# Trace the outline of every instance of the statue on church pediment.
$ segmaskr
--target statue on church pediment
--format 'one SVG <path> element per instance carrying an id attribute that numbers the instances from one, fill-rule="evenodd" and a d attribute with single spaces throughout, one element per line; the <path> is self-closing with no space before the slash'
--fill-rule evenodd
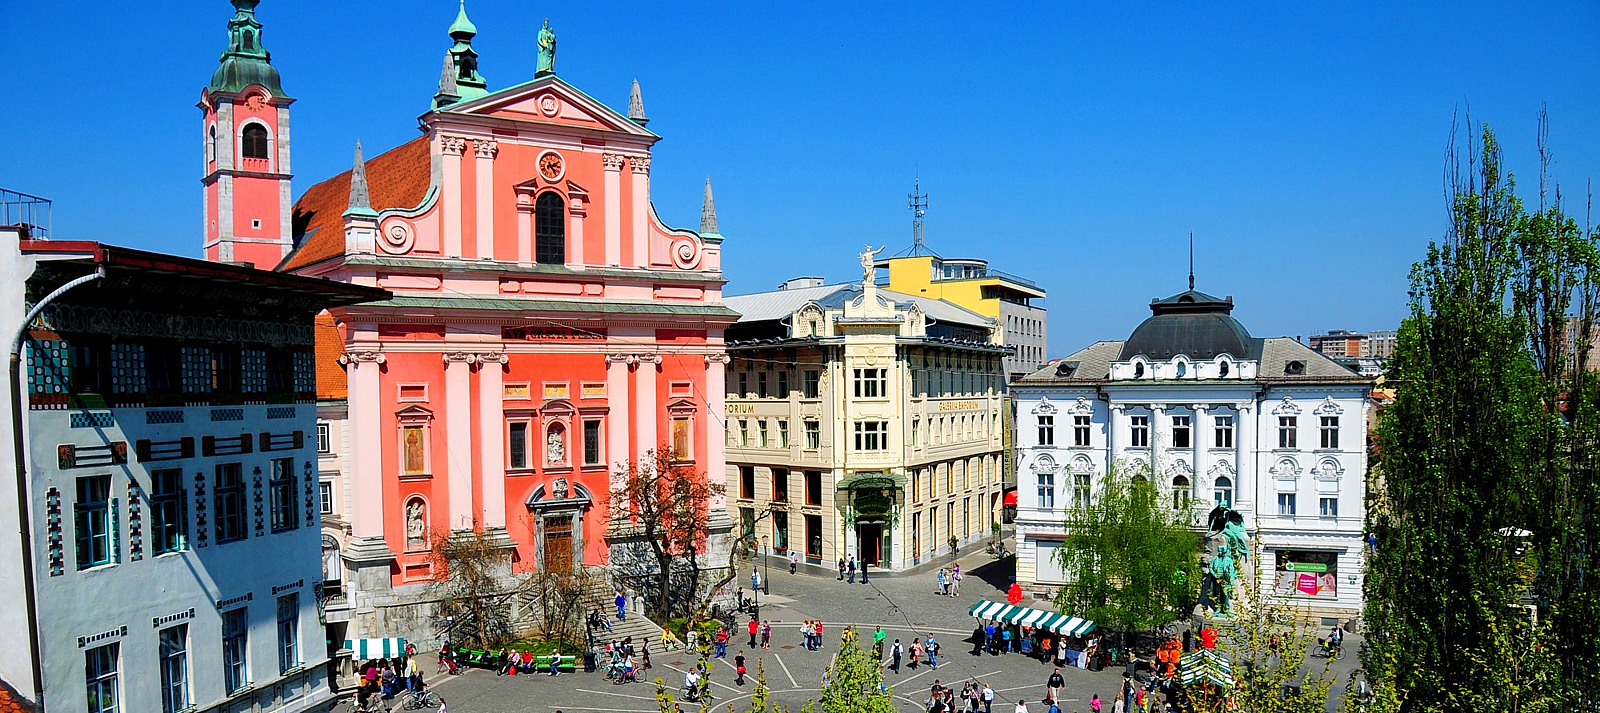
<path id="1" fill-rule="evenodd" d="M 536 77 L 554 73 L 554 63 L 556 48 L 556 38 L 550 26 L 548 18 L 545 18 L 543 25 L 537 36 L 537 58 Z"/>

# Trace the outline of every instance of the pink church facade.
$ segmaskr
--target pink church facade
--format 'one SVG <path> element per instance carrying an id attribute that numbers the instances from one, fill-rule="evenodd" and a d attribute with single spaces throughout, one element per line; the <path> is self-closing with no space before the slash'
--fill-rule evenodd
<path id="1" fill-rule="evenodd" d="M 650 147 L 660 138 L 648 130 L 636 89 L 627 116 L 613 110 L 544 70 L 532 80 L 493 93 L 484 86 L 470 42 L 475 30 L 462 11 L 450 33 L 454 41 L 433 107 L 419 119 L 422 136 L 364 161 L 311 187 L 294 204 L 286 243 L 231 243 L 234 260 L 288 246 L 276 269 L 390 290 L 391 300 L 330 312 L 335 329 L 319 331 L 319 353 L 338 356 L 348 380 L 344 437 L 347 499 L 338 510 L 347 532 L 340 546 L 350 600 L 358 615 L 350 637 L 419 633 L 421 613 L 398 611 L 414 604 L 435 576 L 428 538 L 453 531 L 480 530 L 502 544 L 516 573 L 604 565 L 610 556 L 608 500 L 620 466 L 666 446 L 717 484 L 726 477 L 721 418 L 725 388 L 723 332 L 738 316 L 722 304 L 721 244 L 714 218 L 699 231 L 668 227 L 656 215 L 649 196 Z M 287 172 L 287 102 L 275 85 L 237 87 L 238 97 L 266 96 L 281 118 L 269 126 L 282 158 L 268 170 Z M 207 190 L 208 217 L 272 212 L 277 193 L 233 191 L 231 207 L 209 208 L 219 191 Z M 712 504 L 714 529 L 725 534 L 731 525 L 721 500 Z M 207 257 L 222 259 L 225 240 L 208 235 Z M 257 116 L 230 103 L 234 124 Z"/>

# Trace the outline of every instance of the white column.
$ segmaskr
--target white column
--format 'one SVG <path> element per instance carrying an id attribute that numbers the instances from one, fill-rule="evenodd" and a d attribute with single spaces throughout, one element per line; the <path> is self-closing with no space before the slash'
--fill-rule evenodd
<path id="1" fill-rule="evenodd" d="M 1261 501 L 1256 490 L 1259 486 L 1256 467 L 1256 450 L 1258 439 L 1258 430 L 1261 426 L 1258 413 L 1250 402 L 1236 405 L 1236 449 L 1235 462 L 1236 478 L 1235 486 L 1236 500 L 1240 501 L 1236 509 L 1243 510 L 1247 508 L 1258 518 L 1262 513 L 1256 511 L 1256 503 Z"/>
<path id="2" fill-rule="evenodd" d="M 493 203 L 494 194 L 493 171 L 493 161 L 497 151 L 497 141 L 493 139 L 481 139 L 474 139 L 476 157 L 475 166 L 476 172 L 475 181 L 476 257 L 480 259 L 492 259 L 494 255 L 494 226 Z"/>
<path id="3" fill-rule="evenodd" d="M 472 454 L 467 445 L 471 443 L 471 422 L 470 365 L 476 359 L 472 353 L 452 352 L 443 355 L 445 366 L 445 414 L 443 439 L 435 437 L 435 443 L 446 444 L 446 471 L 449 511 L 448 528 L 454 530 L 471 528 L 475 513 L 472 501 Z"/>
<path id="4" fill-rule="evenodd" d="M 624 158 L 621 154 L 607 153 L 603 155 L 604 171 L 604 193 L 602 198 L 604 206 L 605 264 L 609 266 L 621 266 L 621 214 L 620 173 Z"/>
<path id="5" fill-rule="evenodd" d="M 606 354 L 607 398 L 609 408 L 604 436 L 608 461 L 614 476 L 619 466 L 624 467 L 631 459 L 630 437 L 631 431 L 628 384 L 629 356 L 624 354 Z M 613 492 L 618 484 L 613 482 Z"/>
<path id="6" fill-rule="evenodd" d="M 706 416 L 701 419 L 706 435 L 707 452 L 704 463 L 708 479 L 711 484 L 726 483 L 726 366 L 730 359 L 726 353 L 706 355 L 706 370 L 704 387 L 706 394 Z M 712 511 L 726 508 L 725 492 L 714 495 L 710 507 Z"/>
<path id="7" fill-rule="evenodd" d="M 650 266 L 648 221 L 649 199 L 648 179 L 651 157 L 630 157 L 632 184 L 632 204 L 631 208 L 632 218 L 632 265 L 646 269 Z"/>
<path id="8" fill-rule="evenodd" d="M 1115 435 L 1119 419 L 1123 416 L 1125 407 L 1121 403 L 1108 405 L 1108 415 L 1106 423 L 1106 441 L 1107 455 L 1103 473 L 1109 473 L 1117 461 L 1118 451 Z"/>
<path id="9" fill-rule="evenodd" d="M 1209 464 L 1207 460 L 1207 445 L 1214 436 L 1207 422 L 1208 407 L 1204 404 L 1193 404 L 1191 408 L 1191 434 L 1193 450 L 1192 463 L 1193 467 L 1192 486 L 1197 496 L 1206 502 L 1210 502 L 1213 488 L 1211 480 L 1207 475 Z"/>
<path id="10" fill-rule="evenodd" d="M 1164 467 L 1169 464 L 1158 461 L 1158 456 L 1166 455 L 1170 460 L 1171 456 L 1167 453 L 1171 447 L 1170 438 L 1164 438 L 1170 429 L 1165 427 L 1166 411 L 1165 404 L 1150 404 L 1149 443 L 1148 441 L 1149 460 L 1151 471 L 1150 475 L 1152 482 L 1158 485 L 1158 490 L 1163 487 L 1170 488 L 1170 482 L 1164 482 Z"/>
<path id="11" fill-rule="evenodd" d="M 442 161 L 441 196 L 441 220 L 442 252 L 445 257 L 462 257 L 461 163 L 466 141 L 463 137 L 451 136 L 441 136 L 440 144 L 443 157 Z"/>
<path id="12" fill-rule="evenodd" d="M 479 366 L 480 450 L 481 493 L 483 526 L 489 528 L 505 528 L 507 513 L 506 508 L 504 446 L 503 369 L 510 359 L 504 351 L 476 355 Z"/>
<path id="13" fill-rule="evenodd" d="M 638 354 L 635 381 L 636 394 L 635 399 L 635 452 L 643 463 L 645 459 L 645 454 L 659 445 L 656 419 L 659 409 L 659 401 L 657 396 L 656 373 L 662 358 L 659 354 Z"/>
<path id="14" fill-rule="evenodd" d="M 386 359 L 384 353 L 374 350 L 349 351 L 342 358 L 348 369 L 349 419 L 349 451 L 352 491 L 361 494 L 352 505 L 352 533 L 355 537 L 382 539 L 384 535 L 383 485 L 381 455 L 383 434 L 382 429 L 379 373 Z"/>

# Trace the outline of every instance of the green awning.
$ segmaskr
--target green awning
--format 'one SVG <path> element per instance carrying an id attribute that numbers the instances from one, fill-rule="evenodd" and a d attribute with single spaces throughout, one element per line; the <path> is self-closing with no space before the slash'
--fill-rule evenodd
<path id="1" fill-rule="evenodd" d="M 977 619 L 1015 625 L 1054 632 L 1069 636 L 1082 636 L 1094 630 L 1096 626 L 1094 622 L 1080 618 L 1040 609 L 991 601 L 981 601 L 969 608 L 969 615 Z"/>
<path id="2" fill-rule="evenodd" d="M 1202 648 L 1184 655 L 1180 658 L 1178 676 L 1181 683 L 1185 686 L 1193 685 L 1198 682 L 1205 681 L 1222 688 L 1231 688 L 1233 684 L 1233 676 L 1228 658 L 1213 649 Z"/>
<path id="3" fill-rule="evenodd" d="M 904 489 L 907 481 L 904 475 L 885 472 L 858 472 L 836 483 L 836 490 L 883 489 Z"/>

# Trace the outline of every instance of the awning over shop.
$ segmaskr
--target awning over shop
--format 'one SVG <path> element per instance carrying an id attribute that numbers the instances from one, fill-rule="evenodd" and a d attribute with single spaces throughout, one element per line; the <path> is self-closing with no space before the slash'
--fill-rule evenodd
<path id="1" fill-rule="evenodd" d="M 980 620 L 1044 630 L 1068 636 L 1082 636 L 1097 628 L 1094 622 L 1080 618 L 1040 609 L 985 600 L 973 605 L 969 610 L 969 615 Z"/>
<path id="2" fill-rule="evenodd" d="M 357 660 L 384 658 L 391 658 L 403 655 L 406 641 L 404 638 L 361 638 L 361 639 L 346 639 L 343 647 L 352 651 L 352 659 Z"/>
<path id="3" fill-rule="evenodd" d="M 858 472 L 836 483 L 836 490 L 887 489 L 904 489 L 907 481 L 904 475 L 886 472 Z"/>
<path id="4" fill-rule="evenodd" d="M 1002 502 L 1003 506 L 1009 506 L 1014 507 L 1018 505 L 1018 498 L 1016 490 L 1006 491 Z"/>
<path id="5" fill-rule="evenodd" d="M 1227 657 L 1212 649 L 1203 648 L 1183 655 L 1180 659 L 1178 677 L 1182 685 L 1189 686 L 1202 681 L 1211 683 L 1222 688 L 1230 688 L 1233 684 L 1233 677 L 1230 664 Z"/>

